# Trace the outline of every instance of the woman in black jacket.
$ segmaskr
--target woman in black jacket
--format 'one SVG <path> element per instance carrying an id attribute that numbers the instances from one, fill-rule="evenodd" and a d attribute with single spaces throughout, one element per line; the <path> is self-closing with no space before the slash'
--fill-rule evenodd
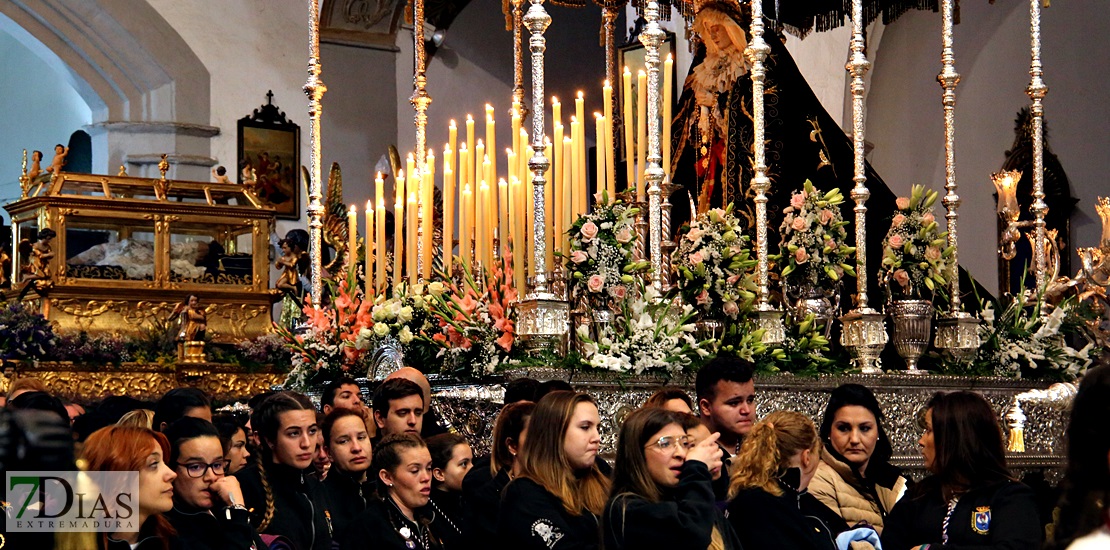
<path id="1" fill-rule="evenodd" d="M 490 459 L 484 465 L 481 460 L 468 472 L 463 481 L 463 498 L 467 505 L 464 510 L 464 521 L 468 524 L 469 538 L 472 548 L 483 548 L 495 539 L 502 491 L 512 478 L 519 473 L 520 463 L 517 458 L 527 432 L 527 425 L 536 404 L 530 401 L 520 401 L 503 406 L 494 425 Z"/>
<path id="2" fill-rule="evenodd" d="M 430 526 L 434 535 L 440 540 L 446 550 L 453 550 L 468 547 L 469 530 L 463 516 L 462 483 L 468 471 L 472 468 L 473 452 L 466 438 L 456 433 L 444 433 L 430 437 L 427 442 L 432 460 L 433 468 L 432 490 L 429 505 L 435 515 Z"/>
<path id="3" fill-rule="evenodd" d="M 403 433 L 388 435 L 379 442 L 375 450 L 372 471 L 377 473 L 379 497 L 369 499 L 366 510 L 355 518 L 342 535 L 339 547 L 345 550 L 440 550 L 441 546 L 429 527 L 433 512 L 427 507 L 431 490 L 432 462 L 428 448 L 417 434 Z"/>
<path id="4" fill-rule="evenodd" d="M 806 550 L 835 550 L 835 536 L 848 528 L 845 521 L 806 491 L 818 467 L 822 446 L 812 421 L 805 415 L 792 411 L 777 411 L 768 415 L 751 429 L 734 460 L 729 492 L 728 517 L 745 550 L 781 549 Z"/>
<path id="5" fill-rule="evenodd" d="M 646 407 L 629 414 L 622 426 L 618 445 L 611 496 L 603 516 L 603 539 L 606 550 L 640 549 L 654 547 L 673 549 L 706 550 L 730 550 L 740 548 L 729 525 L 715 505 L 710 470 L 721 465 L 722 451 L 716 443 L 718 435 L 714 434 L 695 445 L 683 426 L 685 415 L 655 407 Z"/>
<path id="6" fill-rule="evenodd" d="M 367 476 L 371 465 L 372 453 L 370 439 L 363 417 L 355 410 L 344 408 L 334 408 L 326 417 L 321 427 L 324 440 L 324 447 L 331 460 L 329 472 L 322 484 L 330 507 L 332 528 L 335 540 L 341 540 L 344 531 L 353 519 L 365 510 L 368 500 L 374 498 L 374 481 Z"/>
<path id="7" fill-rule="evenodd" d="M 932 474 L 920 483 L 896 505 L 887 518 L 881 541 L 885 550 L 956 550 L 963 549 L 1034 550 L 1040 547 L 1042 531 L 1032 489 L 1014 480 L 1005 464 L 1003 441 L 998 417 L 988 402 L 977 393 L 962 391 L 934 395 L 926 407 L 924 432 L 920 440 L 926 467 Z"/>
<path id="8" fill-rule="evenodd" d="M 267 548 L 250 524 L 241 488 L 237 479 L 227 475 L 230 461 L 225 458 L 218 429 L 206 420 L 184 416 L 165 430 L 171 449 L 169 465 L 177 475 L 173 482 L 173 509 L 165 515 L 172 526 L 177 530 L 183 550 L 256 550 Z"/>
<path id="9" fill-rule="evenodd" d="M 313 404 L 306 396 L 293 392 L 279 392 L 265 399 L 252 414 L 251 423 L 260 435 L 260 459 L 256 465 L 244 468 L 235 474 L 241 485 L 246 505 L 251 514 L 251 521 L 264 540 L 273 536 L 284 536 L 299 550 L 330 550 L 332 539 L 328 508 L 323 488 L 314 477 L 305 473 L 311 465 L 318 438 L 318 428 Z"/>
<path id="10" fill-rule="evenodd" d="M 600 445 L 598 408 L 593 398 L 586 394 L 563 391 L 555 391 L 544 396 L 537 404 L 530 421 L 521 456 L 520 475 L 506 486 L 501 503 L 497 534 L 501 548 L 517 550 L 565 550 L 596 549 L 599 545 L 598 517 L 604 512 L 610 482 L 598 468 L 596 461 Z"/>

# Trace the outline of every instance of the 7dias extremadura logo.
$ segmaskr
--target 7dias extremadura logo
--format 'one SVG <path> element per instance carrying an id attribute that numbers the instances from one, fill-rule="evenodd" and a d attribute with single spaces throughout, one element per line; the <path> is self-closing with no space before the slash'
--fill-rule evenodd
<path id="1" fill-rule="evenodd" d="M 9 533 L 24 532 L 101 532 L 139 531 L 138 509 L 139 487 L 138 472 L 19 471 L 7 473 L 5 483 L 7 491 L 6 528 Z"/>

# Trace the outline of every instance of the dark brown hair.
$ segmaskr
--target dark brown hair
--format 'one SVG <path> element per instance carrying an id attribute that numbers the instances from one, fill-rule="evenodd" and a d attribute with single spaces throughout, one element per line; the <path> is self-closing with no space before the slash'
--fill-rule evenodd
<path id="1" fill-rule="evenodd" d="M 965 490 L 973 486 L 990 484 L 1014 479 L 1006 466 L 1002 433 L 998 417 L 989 402 L 979 394 L 967 390 L 947 393 L 935 393 L 925 408 L 931 412 L 935 454 L 932 471 L 936 482 L 946 491 Z"/>

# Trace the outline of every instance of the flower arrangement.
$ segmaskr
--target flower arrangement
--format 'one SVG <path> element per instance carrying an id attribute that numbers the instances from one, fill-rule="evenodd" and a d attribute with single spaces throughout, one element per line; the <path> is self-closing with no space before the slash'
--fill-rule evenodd
<path id="1" fill-rule="evenodd" d="M 954 247 L 945 247 L 947 232 L 941 231 L 933 213 L 933 207 L 938 196 L 936 191 L 926 191 L 922 185 L 913 185 L 910 197 L 900 197 L 895 200 L 897 209 L 883 243 L 883 256 L 880 280 L 886 280 L 892 298 L 930 298 L 935 291 L 945 289 L 952 272 Z"/>
<path id="2" fill-rule="evenodd" d="M 500 263 L 495 263 L 488 272 L 480 273 L 481 281 L 475 279 L 468 267 L 463 265 L 462 283 L 448 283 L 434 282 L 429 285 L 429 308 L 440 328 L 431 338 L 441 347 L 439 353 L 444 359 L 443 367 L 446 372 L 465 378 L 486 376 L 493 373 L 500 367 L 512 361 L 516 334 L 515 324 L 510 317 L 511 307 L 518 297 L 512 283 L 512 269 L 511 258 L 503 258 Z"/>
<path id="3" fill-rule="evenodd" d="M 780 262 L 782 279 L 791 286 L 831 289 L 839 283 L 845 274 L 856 276 L 854 269 L 849 263 L 856 248 L 846 245 L 847 233 L 839 206 L 845 201 L 840 189 L 833 189 L 824 193 L 817 191 L 810 180 L 806 180 L 801 191 L 795 193 L 791 196 L 790 205 L 782 211 L 785 216 L 780 228 L 780 253 L 770 258 Z"/>
<path id="4" fill-rule="evenodd" d="M 688 232 L 682 237 L 671 259 L 677 273 L 676 285 L 685 303 L 693 305 L 700 313 L 713 315 L 719 312 L 736 321 L 742 312 L 749 310 L 754 300 L 756 287 L 751 269 L 757 262 L 751 257 L 750 238 L 743 234 L 743 225 L 733 213 L 733 204 L 729 204 L 725 209 L 714 209 L 698 216 L 691 222 Z"/>
<path id="5" fill-rule="evenodd" d="M 607 201 L 607 196 L 603 193 L 599 202 L 591 213 L 581 216 L 568 231 L 570 238 L 570 252 L 566 263 L 570 276 L 570 289 L 572 300 L 585 300 L 596 309 L 607 309 L 613 303 L 624 299 L 634 281 L 634 275 L 649 270 L 650 261 L 633 261 L 633 248 L 637 235 L 634 228 L 634 219 L 639 209 L 630 207 L 620 200 Z"/>
<path id="6" fill-rule="evenodd" d="M 692 336 L 696 327 L 690 322 L 695 313 L 691 305 L 678 306 L 667 300 L 660 300 L 657 292 L 648 285 L 634 295 L 628 294 L 620 302 L 621 315 L 616 315 L 612 335 L 603 335 L 596 341 L 591 339 L 588 325 L 579 325 L 575 332 L 582 346 L 584 360 L 592 367 L 624 373 L 638 375 L 647 372 L 657 372 L 672 376 L 683 372 L 693 363 L 694 359 L 708 356 L 710 352 Z"/>
<path id="7" fill-rule="evenodd" d="M 1085 324 L 1092 315 L 1073 297 L 1066 298 L 1044 317 L 1041 313 L 1046 306 L 1042 295 L 1029 307 L 1023 297 L 1010 296 L 1005 303 L 981 300 L 981 320 L 979 329 L 981 344 L 968 370 L 968 374 L 990 375 L 1032 379 L 1076 380 L 1097 357 L 1099 350 L 1089 340 L 1084 347 L 1077 349 L 1068 342 L 1083 338 Z"/>
<path id="8" fill-rule="evenodd" d="M 346 279 L 340 281 L 330 293 L 331 302 L 318 308 L 313 306 L 307 295 L 304 310 L 307 322 L 301 334 L 275 325 L 275 330 L 284 338 L 292 353 L 292 368 L 286 381 L 288 387 L 300 390 L 339 376 L 366 372 L 369 366 L 366 362 L 369 356 L 366 352 L 375 348 L 387 338 L 395 338 L 405 346 L 406 363 L 416 365 L 428 364 L 413 357 L 426 355 L 419 344 L 429 340 L 425 334 L 433 328 L 423 284 L 409 286 L 403 283 L 394 289 L 391 297 L 381 293 L 371 300 L 364 298 L 357 283 L 357 273 L 350 273 Z"/>
<path id="9" fill-rule="evenodd" d="M 37 360 L 43 358 L 54 345 L 54 334 L 52 325 L 46 320 L 44 316 L 18 302 L 12 302 L 0 308 L 0 360 Z"/>

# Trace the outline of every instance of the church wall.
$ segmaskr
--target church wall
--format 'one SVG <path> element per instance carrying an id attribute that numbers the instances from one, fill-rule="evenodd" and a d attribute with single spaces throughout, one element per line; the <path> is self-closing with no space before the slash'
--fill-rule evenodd
<path id="1" fill-rule="evenodd" d="M 956 173 L 962 203 L 960 222 L 960 262 L 991 291 L 997 291 L 995 209 L 990 174 L 1000 168 L 1014 139 L 1013 124 L 1018 110 L 1031 103 L 1024 91 L 1029 82 L 1029 20 L 1027 3 L 961 3 L 962 22 L 955 28 L 956 69 L 963 77 L 957 89 L 956 126 Z M 1049 146 L 1059 158 L 1071 182 L 1072 195 L 1081 200 L 1072 219 L 1072 247 L 1097 245 L 1100 224 L 1094 210 L 1095 195 L 1108 193 L 1103 179 L 1107 168 L 1105 152 L 1110 143 L 1106 131 L 1110 117 L 1110 94 L 1097 78 L 1110 70 L 1110 23 L 1088 3 L 1055 3 L 1042 12 L 1042 58 L 1049 92 L 1045 101 L 1045 117 L 1051 132 Z M 899 193 L 907 193 L 912 183 L 923 183 L 944 193 L 943 113 L 935 75 L 940 71 L 940 19 L 936 13 L 910 12 L 888 27 L 876 55 L 873 82 L 869 95 L 867 138 L 876 145 L 871 161 L 890 186 Z"/>
<path id="2" fill-rule="evenodd" d="M 42 168 L 47 168 L 53 156 L 53 146 L 58 143 L 66 144 L 71 134 L 91 121 L 91 110 L 65 78 L 49 67 L 29 49 L 11 35 L 0 31 L 0 65 L 6 69 L 0 73 L 0 125 L 5 131 L 0 133 L 0 205 L 18 199 L 20 194 L 19 179 L 22 148 L 28 149 L 28 170 L 32 151 L 38 149 L 44 153 Z M 9 220 L 6 212 L 0 210 L 0 216 L 6 224 Z"/>

